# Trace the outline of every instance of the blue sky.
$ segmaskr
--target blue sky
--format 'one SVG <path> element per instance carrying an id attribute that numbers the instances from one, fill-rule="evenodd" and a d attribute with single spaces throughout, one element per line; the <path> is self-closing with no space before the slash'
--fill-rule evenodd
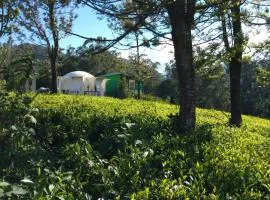
<path id="1" fill-rule="evenodd" d="M 78 14 L 78 18 L 74 21 L 73 28 L 72 32 L 78 34 L 82 35 L 86 37 L 96 37 L 100 36 L 105 37 L 109 39 L 114 37 L 112 30 L 108 27 L 106 19 L 100 20 L 93 10 L 87 7 L 81 7 L 75 12 Z M 172 58 L 173 60 L 172 47 L 167 45 L 165 46 L 161 46 L 153 50 L 145 48 L 140 48 L 140 52 L 144 54 L 154 62 L 158 62 L 161 64 L 158 70 L 163 73 L 165 64 L 169 62 Z M 81 46 L 84 42 L 84 39 L 79 38 L 75 36 L 70 36 L 61 40 L 60 43 L 61 48 L 67 49 L 68 46 L 77 47 Z M 120 51 L 122 57 L 128 57 L 129 54 L 133 52 L 130 51 Z"/>
<path id="2" fill-rule="evenodd" d="M 112 37 L 112 31 L 108 28 L 106 20 L 100 20 L 96 17 L 98 17 L 92 10 L 87 7 L 82 7 L 75 11 L 78 16 L 73 25 L 73 29 L 72 32 L 87 37 L 95 37 L 99 36 L 108 37 L 106 38 Z M 61 40 L 61 44 L 60 42 L 61 47 L 66 49 L 68 46 L 77 47 L 81 46 L 83 44 L 84 40 L 75 36 L 70 36 Z"/>

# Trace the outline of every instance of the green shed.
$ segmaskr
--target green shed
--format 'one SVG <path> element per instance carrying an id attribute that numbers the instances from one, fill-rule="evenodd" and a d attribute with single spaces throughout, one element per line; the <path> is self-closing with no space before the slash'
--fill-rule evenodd
<path id="1" fill-rule="evenodd" d="M 108 80 L 106 81 L 105 94 L 107 96 L 120 97 L 121 95 L 122 90 L 125 88 L 128 92 L 129 93 L 134 94 L 134 95 L 138 93 L 138 86 L 140 89 L 140 93 L 142 93 L 143 85 L 142 83 L 135 80 L 131 77 L 119 72 L 111 72 L 113 73 L 109 73 L 96 77 L 98 78 L 102 78 Z M 123 84 L 125 85 L 120 85 Z"/>

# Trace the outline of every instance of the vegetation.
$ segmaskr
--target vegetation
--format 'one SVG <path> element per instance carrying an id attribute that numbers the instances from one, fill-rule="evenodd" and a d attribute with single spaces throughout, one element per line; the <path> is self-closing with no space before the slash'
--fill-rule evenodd
<path id="1" fill-rule="evenodd" d="M 105 98 L 65 95 L 32 95 L 33 103 L 29 96 L 1 93 L 0 114 L 1 118 L 0 147 L 0 178 L 0 195 L 2 199 L 96 199 L 100 198 L 109 199 L 252 199 L 270 199 L 269 148 L 269 133 L 270 121 L 248 116 L 243 117 L 243 126 L 239 128 L 228 127 L 227 113 L 211 110 L 197 109 L 197 123 L 196 130 L 192 136 L 179 133 L 175 134 L 172 130 L 173 119 L 178 110 L 177 106 L 162 102 L 148 101 L 139 101 L 131 99 L 121 100 L 110 98 Z"/>
<path id="2" fill-rule="evenodd" d="M 230 85 L 229 89 L 230 95 L 230 124 L 234 126 L 241 126 L 242 119 L 241 100 L 241 72 L 243 64 L 243 55 L 250 48 L 254 49 L 254 45 L 249 44 L 249 37 L 254 30 L 259 31 L 261 27 L 266 29 L 269 25 L 269 4 L 265 1 L 258 1 L 254 0 L 246 1 L 237 0 L 231 1 L 213 0 L 207 1 L 195 0 L 183 1 L 185 0 L 163 1 L 147 0 L 143 2 L 136 0 L 125 1 L 117 0 L 113 1 L 95 0 L 83 0 L 81 3 L 95 10 L 99 14 L 107 17 L 113 26 L 118 28 L 119 37 L 112 41 L 108 40 L 102 40 L 105 42 L 112 42 L 103 49 L 107 49 L 134 32 L 137 39 L 126 45 L 131 48 L 141 46 L 151 47 L 164 42 L 170 41 L 174 48 L 175 72 L 178 76 L 178 90 L 181 108 L 178 120 L 184 130 L 189 131 L 194 129 L 196 118 L 195 113 L 196 101 L 195 66 L 193 52 L 196 46 L 204 48 L 212 48 L 212 57 L 217 54 L 217 59 L 222 62 L 228 68 Z M 268 45 L 264 44 L 260 46 L 264 48 Z M 246 27 L 244 31 L 242 27 Z"/>
<path id="3" fill-rule="evenodd" d="M 125 0 L 52 0 L 22 1 L 0 0 L 0 165 L 0 199 L 69 199 L 215 199 L 270 199 L 270 120 L 248 116 L 242 116 L 242 112 L 270 118 L 270 96 L 269 39 L 253 45 L 249 40 L 251 34 L 259 31 L 258 27 L 269 28 L 269 2 L 253 0 L 163 0 Z M 124 78 L 120 81 L 118 99 L 104 97 L 61 95 L 22 94 L 12 93 L 19 90 L 34 72 L 39 72 L 38 86 L 51 86 L 52 94 L 57 92 L 57 74 L 62 75 L 75 70 L 83 70 L 96 75 L 117 71 L 136 79 L 140 88 L 140 81 L 144 83 L 145 94 L 137 93 L 141 100 L 129 99 Z M 107 19 L 115 37 L 107 39 L 103 37 L 91 38 L 72 33 L 73 22 L 76 18 L 75 11 L 81 5 L 88 7 Z M 154 63 L 139 52 L 141 47 L 155 47 L 162 43 L 171 44 L 174 49 L 174 60 L 166 66 L 164 79 L 157 69 L 159 63 Z M 60 40 L 70 34 L 85 39 L 84 45 L 76 49 L 71 47 L 65 52 L 61 52 Z M 120 53 L 108 50 L 117 44 L 126 49 L 137 48 L 136 55 L 131 53 L 128 59 L 121 58 Z M 31 44 L 12 45 L 14 35 L 17 42 L 31 39 Z M 200 109 L 195 106 L 203 107 L 211 109 Z M 32 45 L 36 41 L 41 45 Z"/>
<path id="4" fill-rule="evenodd" d="M 216 109 L 226 111 L 230 111 L 230 99 L 229 86 L 230 84 L 228 68 L 224 67 L 221 61 L 216 61 L 208 50 L 202 50 L 196 53 L 195 61 L 196 65 L 196 93 L 197 99 L 196 103 L 198 107 Z M 268 103 L 270 102 L 270 87 L 269 83 L 270 77 L 270 67 L 268 58 L 257 59 L 251 60 L 244 60 L 241 76 L 241 98 L 242 112 L 245 114 L 259 116 L 267 118 L 270 118 L 269 107 Z M 175 66 L 173 62 L 166 66 L 166 79 L 158 87 L 156 95 L 164 99 L 170 97 L 174 102 L 178 102 L 177 89 L 177 82 L 178 80 L 175 73 Z"/>
<path id="5" fill-rule="evenodd" d="M 30 32 L 30 37 L 32 41 L 38 41 L 41 45 L 45 46 L 47 50 L 47 54 L 50 61 L 51 79 L 51 89 L 53 93 L 57 93 L 57 69 L 56 65 L 58 60 L 59 54 L 59 42 L 63 37 L 67 36 L 66 31 L 69 31 L 71 29 L 73 20 L 77 17 L 73 14 L 74 5 L 72 1 L 57 1 L 53 0 L 43 1 L 31 1 L 27 0 L 20 3 L 20 8 L 21 14 L 19 17 L 19 25 L 25 29 L 25 30 Z M 25 33 L 22 34 L 26 37 Z"/>
<path id="6" fill-rule="evenodd" d="M 107 56 L 111 58 L 122 66 L 107 65 L 122 69 L 123 60 L 114 59 L 117 53 L 107 52 L 111 47 L 117 45 L 116 49 L 123 49 L 117 47 L 123 47 L 128 49 L 137 48 L 136 55 L 133 59 L 134 73 L 139 81 L 152 83 L 155 69 L 145 68 L 145 64 L 149 65 L 148 60 L 143 60 L 139 50 L 143 46 L 148 48 L 155 47 L 161 44 L 172 44 L 174 51 L 174 63 L 178 80 L 169 83 L 178 85 L 177 91 L 173 97 L 177 95 L 182 109 L 179 111 L 178 122 L 182 129 L 191 132 L 195 127 L 196 118 L 195 111 L 198 96 L 197 93 L 200 89 L 196 83 L 196 68 L 201 66 L 196 66 L 196 48 L 211 51 L 211 59 L 222 64 L 222 68 L 229 74 L 230 87 L 226 87 L 223 91 L 229 91 L 229 105 L 224 106 L 231 111 L 230 124 L 234 126 L 241 126 L 242 120 L 241 73 L 245 59 L 245 53 L 250 50 L 256 54 L 261 50 L 265 53 L 269 51 L 269 39 L 253 45 L 248 39 L 254 32 L 259 33 L 260 29 L 267 29 L 269 25 L 269 4 L 265 1 L 251 0 L 247 1 L 235 0 L 211 0 L 207 1 L 197 0 L 166 0 L 162 1 L 150 0 L 143 2 L 139 0 L 130 0 L 126 1 L 118 0 L 111 1 L 103 0 L 84 0 L 76 1 L 70 0 L 24 1 L 19 4 L 8 0 L 0 1 L 2 11 L 0 37 L 14 33 L 21 33 L 21 39 L 31 39 L 31 43 L 38 42 L 45 47 L 50 63 L 50 80 L 46 79 L 43 83 L 50 82 L 52 94 L 57 92 L 56 81 L 57 71 L 66 71 L 68 65 L 71 69 L 82 65 L 72 66 L 78 63 L 84 63 L 85 58 L 87 62 L 85 67 L 91 71 L 99 71 L 112 68 L 106 67 L 99 69 L 100 61 L 89 69 L 92 58 L 99 60 Z M 101 36 L 96 38 L 83 36 L 72 32 L 72 25 L 76 16 L 73 12 L 80 6 L 85 6 L 95 11 L 99 17 L 108 19 L 109 28 L 114 31 L 115 38 L 105 38 Z M 71 54 L 71 58 L 65 59 L 61 69 L 59 69 L 59 59 L 61 48 L 58 41 L 69 35 L 77 36 L 85 40 L 81 53 L 87 53 L 83 58 Z M 98 58 L 92 54 L 103 53 L 108 53 Z M 84 49 L 90 43 L 92 50 L 88 52 Z M 210 68 L 215 69 L 215 65 L 212 61 Z M 203 77 L 202 81 L 208 81 L 209 77 Z M 218 104 L 214 101 L 210 101 L 212 106 Z M 154 88 L 164 89 L 164 85 L 159 88 L 156 84 Z M 154 68 L 157 63 L 150 63 Z M 223 88 L 224 78 L 220 88 Z M 77 62 L 73 60 L 79 58 Z M 124 60 L 124 69 L 126 64 Z"/>
<path id="7" fill-rule="evenodd" d="M 18 2 L 5 0 L 1 0 L 0 3 L 0 17 L 1 15 L 0 22 L 0 38 L 5 37 L 3 36 L 8 36 L 15 30 L 17 29 L 13 26 L 14 21 L 17 17 L 19 13 L 18 4 Z"/>

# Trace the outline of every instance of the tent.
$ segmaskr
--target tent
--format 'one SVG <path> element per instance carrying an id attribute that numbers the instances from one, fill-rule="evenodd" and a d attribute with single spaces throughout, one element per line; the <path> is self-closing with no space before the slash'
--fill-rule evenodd
<path id="1" fill-rule="evenodd" d="M 58 91 L 65 93 L 72 94 L 89 94 L 96 95 L 95 77 L 92 75 L 86 72 L 82 71 L 73 71 L 61 77 L 58 77 L 57 83 L 58 87 Z"/>

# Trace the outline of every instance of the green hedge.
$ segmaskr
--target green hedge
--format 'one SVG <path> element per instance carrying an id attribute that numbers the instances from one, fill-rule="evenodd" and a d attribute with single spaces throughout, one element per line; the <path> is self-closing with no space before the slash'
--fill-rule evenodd
<path id="1" fill-rule="evenodd" d="M 270 199 L 270 134 L 270 121 L 249 116 L 244 116 L 244 124 L 240 129 L 227 126 L 227 113 L 211 110 L 197 109 L 197 124 L 196 131 L 189 136 L 172 132 L 172 124 L 169 116 L 176 114 L 179 108 L 162 102 L 135 100 L 130 99 L 124 100 L 102 97 L 77 96 L 69 95 L 34 95 L 32 105 L 22 103 L 25 97 L 13 96 L 5 96 L 1 102 L 14 102 L 13 104 L 6 103 L 5 109 L 0 110 L 1 114 L 7 114 L 16 113 L 16 117 L 27 121 L 10 121 L 1 126 L 0 138 L 9 137 L 12 142 L 0 144 L 6 148 L 0 149 L 1 158 L 6 161 L 1 162 L 0 197 L 19 199 L 113 199 Z M 18 102 L 22 102 L 15 109 L 11 110 L 12 106 Z M 15 139 L 13 132 L 19 132 L 23 132 Z M 21 128 L 16 131 L 12 129 L 14 125 Z"/>

